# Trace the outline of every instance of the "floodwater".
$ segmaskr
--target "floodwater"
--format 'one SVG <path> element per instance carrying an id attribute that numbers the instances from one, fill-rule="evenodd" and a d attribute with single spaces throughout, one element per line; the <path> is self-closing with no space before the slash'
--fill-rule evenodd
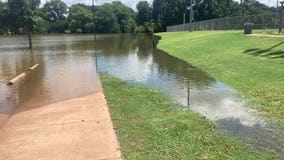
<path id="1" fill-rule="evenodd" d="M 236 96 L 236 91 L 211 77 L 206 73 L 195 67 L 183 61 L 173 57 L 159 50 L 153 48 L 152 37 L 145 35 L 98 35 L 95 44 L 92 35 L 82 36 L 83 35 L 70 36 L 63 35 L 61 36 L 40 36 L 34 37 L 34 48 L 32 53 L 25 48 L 27 44 L 26 39 L 22 37 L 1 37 L 0 42 L 0 115 L 11 115 L 11 114 L 69 98 L 86 95 L 98 91 L 98 81 L 97 70 L 101 72 L 106 72 L 115 77 L 122 79 L 132 85 L 141 84 L 151 88 L 157 88 L 165 94 L 170 96 L 172 100 L 184 106 L 182 109 L 188 109 L 199 113 L 208 119 L 216 122 L 218 128 L 224 131 L 230 136 L 247 142 L 260 149 L 269 149 L 275 151 L 283 158 L 284 147 L 283 138 L 279 132 L 276 125 L 268 124 L 258 117 L 256 111 L 246 107 L 246 102 Z M 41 67 L 30 73 L 25 81 L 13 87 L 5 85 L 7 81 L 19 73 L 24 72 L 35 63 L 39 63 Z"/>
<path id="2" fill-rule="evenodd" d="M 34 37 L 34 49 L 31 51 L 27 49 L 27 39 L 24 37 L 1 37 L 0 42 L 0 121 L 0 127 L 4 123 L 6 118 L 14 113 L 31 109 L 48 104 L 67 99 L 91 94 L 98 91 L 99 80 L 96 74 L 96 67 L 94 61 L 94 50 L 87 52 L 78 46 L 76 49 L 74 44 L 91 40 L 93 37 L 69 36 L 41 36 L 37 37 Z M 14 86 L 7 86 L 7 81 L 24 72 L 28 74 L 25 80 L 19 84 Z M 33 71 L 27 72 L 28 68 L 37 63 L 41 65 Z"/>

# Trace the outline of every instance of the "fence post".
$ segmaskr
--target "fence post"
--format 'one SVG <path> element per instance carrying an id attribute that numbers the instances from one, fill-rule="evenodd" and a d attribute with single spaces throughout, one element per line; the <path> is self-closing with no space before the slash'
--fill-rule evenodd
<path id="1" fill-rule="evenodd" d="M 282 27 L 283 23 L 282 25 L 283 17 L 283 7 L 284 1 L 282 1 L 280 2 L 281 6 L 280 17 L 279 32 L 280 34 L 282 31 Z"/>

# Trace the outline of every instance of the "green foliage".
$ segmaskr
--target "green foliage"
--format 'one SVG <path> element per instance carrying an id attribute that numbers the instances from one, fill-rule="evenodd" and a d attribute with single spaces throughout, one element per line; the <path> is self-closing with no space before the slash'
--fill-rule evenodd
<path id="1" fill-rule="evenodd" d="M 276 159 L 273 154 L 260 153 L 253 150 L 247 146 L 229 138 L 223 134 L 214 130 L 214 124 L 206 120 L 200 116 L 189 111 L 180 111 L 176 110 L 177 106 L 171 103 L 170 99 L 163 96 L 158 90 L 150 90 L 146 88 L 136 87 L 131 87 L 119 80 L 112 78 L 105 74 L 101 74 L 101 78 L 114 125 L 117 129 L 120 142 L 125 159 L 132 160 L 159 160 L 191 159 L 222 160 L 263 160 Z"/>
<path id="2" fill-rule="evenodd" d="M 142 25 L 140 26 L 136 26 L 134 30 L 135 33 L 145 33 L 146 31 L 144 26 Z"/>
<path id="3" fill-rule="evenodd" d="M 154 0 L 153 3 L 153 13 L 154 19 L 157 24 L 158 31 L 165 31 L 167 26 L 179 24 L 182 24 L 183 22 L 183 15 L 185 12 L 187 16 L 185 17 L 188 17 L 188 11 L 187 9 L 189 0 L 174 0 L 176 1 L 170 0 Z"/>
<path id="4" fill-rule="evenodd" d="M 74 5 L 69 8 L 69 13 L 68 20 L 69 28 L 73 33 L 77 32 L 77 30 L 79 27 L 82 31 L 82 33 L 92 33 L 93 31 L 94 26 L 92 22 L 93 16 L 93 15 L 90 9 L 81 5 Z"/>
<path id="5" fill-rule="evenodd" d="M 171 25 L 182 24 L 183 22 L 183 16 L 185 13 L 185 22 L 188 22 L 189 12 L 188 8 L 189 4 L 189 0 L 154 0 L 152 6 L 146 1 L 140 1 L 137 5 L 137 13 L 117 0 L 111 3 L 105 3 L 100 6 L 96 6 L 96 9 L 82 4 L 75 4 L 69 8 L 62 0 L 52 0 L 44 4 L 43 8 L 39 9 L 40 0 L 9 0 L 6 2 L 0 1 L 0 35 L 9 30 L 14 34 L 17 34 L 19 26 L 27 26 L 36 33 L 63 33 L 68 29 L 75 33 L 78 28 L 81 28 L 83 33 L 92 33 L 96 27 L 96 33 L 122 33 L 143 32 L 152 33 L 155 31 L 165 31 L 167 26 Z M 234 0 L 197 0 L 194 7 L 195 15 L 194 20 L 197 21 L 223 17 L 232 16 L 241 16 L 251 14 L 256 14 L 270 12 L 275 12 L 276 8 L 270 8 L 254 0 L 246 0 L 242 3 L 239 3 Z M 260 23 L 264 21 L 271 22 L 264 19 Z M 94 24 L 94 18 L 95 20 L 95 27 Z"/>
<path id="6" fill-rule="evenodd" d="M 265 37 L 250 37 L 243 35 L 242 31 L 206 31 L 202 32 L 185 33 L 183 32 L 177 33 L 167 33 L 159 34 L 162 38 L 158 47 L 172 55 L 182 59 L 207 72 L 212 76 L 221 81 L 231 86 L 250 99 L 253 107 L 266 114 L 282 122 L 284 119 L 284 65 L 283 61 L 284 55 L 283 49 L 284 51 L 283 39 L 279 38 Z"/>
<path id="7" fill-rule="evenodd" d="M 152 13 L 153 9 L 148 2 L 149 1 L 142 1 L 138 2 L 138 3 L 136 7 L 138 11 L 137 18 L 137 23 L 138 25 L 142 25 L 152 20 Z"/>
<path id="8" fill-rule="evenodd" d="M 7 29 L 5 25 L 5 21 L 6 21 L 5 15 L 8 13 L 6 13 L 7 11 L 7 7 L 5 2 L 4 4 L 1 0 L 0 3 L 0 35 L 3 34 L 4 34 L 5 29 Z"/>
<path id="9" fill-rule="evenodd" d="M 106 3 L 102 5 L 97 7 L 97 9 L 95 13 L 96 17 L 96 31 L 99 33 L 125 33 L 134 32 L 135 26 L 136 26 L 135 13 L 134 11 L 120 2 L 119 1 L 115 1 L 111 3 Z"/>
<path id="10" fill-rule="evenodd" d="M 65 30 L 69 29 L 68 28 L 68 23 L 67 19 L 61 19 L 63 20 L 52 21 L 48 21 L 46 22 L 46 26 L 44 26 L 48 29 L 46 29 L 48 33 L 65 33 Z"/>
<path id="11" fill-rule="evenodd" d="M 82 33 L 84 31 L 80 28 L 76 29 L 76 32 L 74 33 Z"/>
<path id="12" fill-rule="evenodd" d="M 96 32 L 101 33 L 119 33 L 120 31 L 120 26 L 117 19 L 116 15 L 113 13 L 111 4 L 105 4 L 101 6 L 99 6 L 97 7 L 96 16 Z"/>
<path id="13" fill-rule="evenodd" d="M 7 12 L 5 16 L 6 21 L 5 22 L 9 27 L 12 31 L 17 32 L 17 31 L 19 27 L 23 27 L 29 30 L 33 30 L 34 26 L 41 23 L 41 18 L 35 15 L 35 11 L 38 7 L 40 3 L 40 1 L 38 0 L 8 0 L 7 3 Z"/>
<path id="14" fill-rule="evenodd" d="M 254 0 L 247 0 L 242 3 L 239 3 L 233 0 L 196 0 L 194 7 L 194 20 L 197 21 L 205 20 L 224 17 L 240 16 L 247 15 L 266 13 L 275 11 L 275 9 L 269 7 Z M 174 0 L 176 1 L 168 0 L 153 0 L 153 17 L 155 21 L 156 25 L 157 31 L 165 31 L 167 26 L 181 24 L 183 23 L 183 14 L 186 13 L 186 22 L 188 22 L 189 12 L 188 8 L 189 6 L 189 0 Z"/>
<path id="15" fill-rule="evenodd" d="M 62 1 L 60 0 L 51 0 L 51 1 L 46 3 L 43 8 L 42 10 L 46 13 L 46 20 L 50 21 L 54 21 L 53 22 L 58 20 L 62 20 L 66 18 L 68 6 Z"/>
<path id="16" fill-rule="evenodd" d="M 65 30 L 65 32 L 66 34 L 70 34 L 71 32 L 71 30 Z"/>

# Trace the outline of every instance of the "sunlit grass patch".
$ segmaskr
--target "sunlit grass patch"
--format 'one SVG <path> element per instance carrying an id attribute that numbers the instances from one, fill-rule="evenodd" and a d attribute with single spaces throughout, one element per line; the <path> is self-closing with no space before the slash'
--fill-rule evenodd
<path id="1" fill-rule="evenodd" d="M 189 159 L 195 160 L 201 159 L 220 160 L 237 159 L 241 160 L 270 159 L 274 159 L 274 154 L 256 152 L 248 146 L 229 138 L 223 134 L 216 131 L 213 123 L 203 118 L 196 113 L 176 110 L 176 105 L 171 102 L 169 98 L 164 96 L 157 90 L 149 89 L 142 87 L 132 87 L 117 79 L 112 78 L 105 74 L 101 74 L 102 83 L 114 124 L 117 129 L 118 136 L 122 147 L 123 154 L 126 159 L 132 160 L 140 159 L 144 160 Z"/>

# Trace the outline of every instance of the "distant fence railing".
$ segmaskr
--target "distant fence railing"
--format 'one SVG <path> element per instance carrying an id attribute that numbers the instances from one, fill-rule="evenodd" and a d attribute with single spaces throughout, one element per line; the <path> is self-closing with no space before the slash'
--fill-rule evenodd
<path id="1" fill-rule="evenodd" d="M 267 14 L 261 14 L 244 16 L 232 17 L 228 17 L 209 20 L 194 22 L 190 25 L 189 23 L 171 26 L 167 26 L 167 32 L 190 31 L 190 27 L 192 31 L 211 30 L 239 30 L 244 28 L 244 24 L 247 23 L 253 23 L 254 25 L 254 29 L 275 29 L 279 27 L 280 17 L 280 13 L 269 13 Z"/>

